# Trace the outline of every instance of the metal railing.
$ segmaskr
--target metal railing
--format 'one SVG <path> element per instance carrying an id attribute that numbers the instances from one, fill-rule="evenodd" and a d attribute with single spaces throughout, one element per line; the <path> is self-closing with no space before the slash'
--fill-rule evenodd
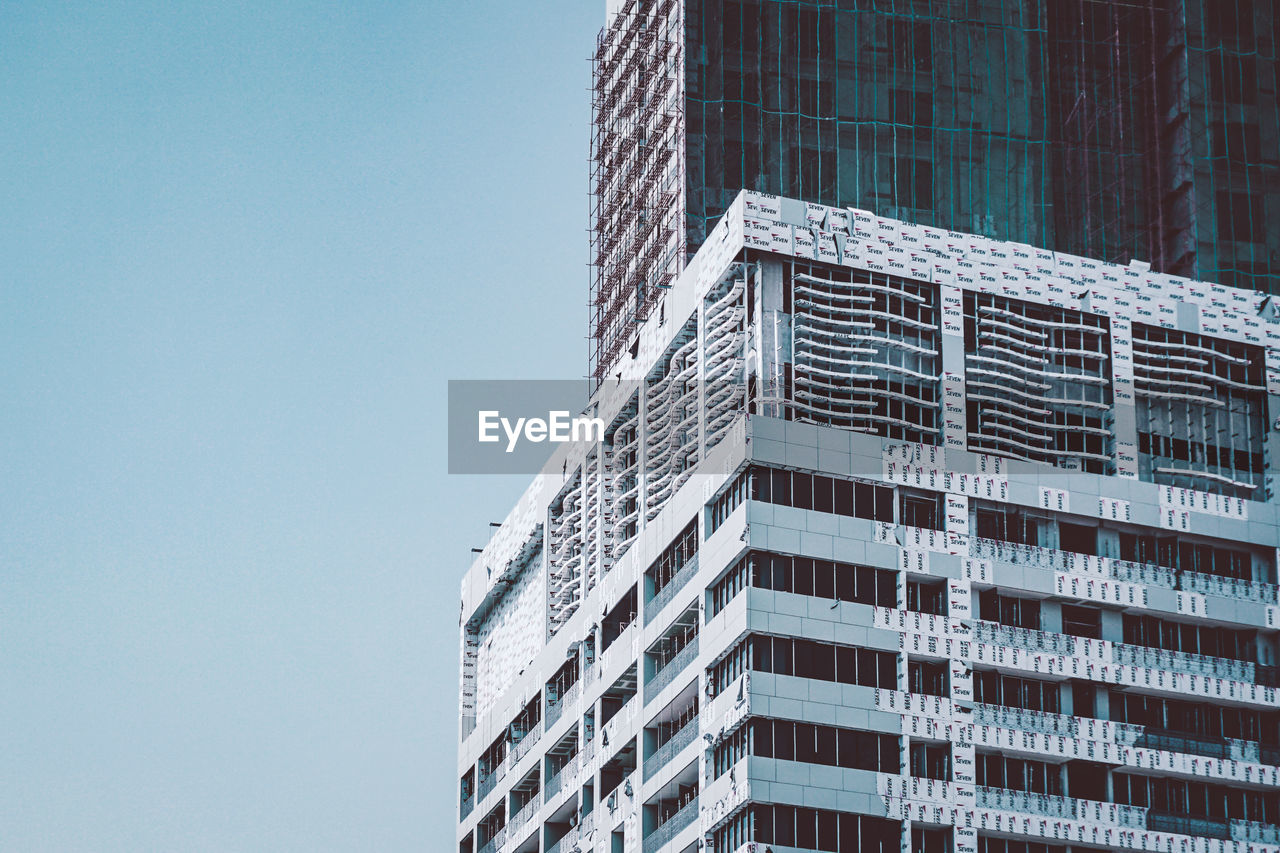
<path id="1" fill-rule="evenodd" d="M 562 716 L 564 708 L 575 703 L 581 693 L 582 682 L 579 680 L 569 687 L 562 696 L 555 700 L 548 700 L 544 723 L 544 727 L 548 728 Z"/>
<path id="2" fill-rule="evenodd" d="M 1258 581 L 1244 580 L 1196 572 L 1180 572 L 1179 577 L 1179 589 L 1209 595 L 1248 599 L 1268 604 L 1280 604 L 1280 585 Z"/>
<path id="3" fill-rule="evenodd" d="M 978 620 L 974 623 L 973 634 L 974 641 L 996 645 L 1002 645 L 1034 652 L 1043 652 L 1070 656 L 1075 654 L 1076 649 L 1075 636 L 1024 628 L 1011 627 L 994 622 Z"/>
<path id="4" fill-rule="evenodd" d="M 696 738 L 699 728 L 697 715 L 690 718 L 682 728 L 676 732 L 665 742 L 643 763 L 643 775 L 646 780 L 650 779 L 660 771 L 672 758 L 686 747 Z"/>
<path id="5" fill-rule="evenodd" d="M 1152 831 L 1165 832 L 1200 837 L 1223 839 L 1231 839 L 1231 829 L 1229 824 L 1208 819 L 1181 815 L 1159 814 L 1148 813 L 1146 827 Z"/>
<path id="6" fill-rule="evenodd" d="M 643 853 L 654 853 L 659 850 L 681 831 L 690 825 L 698 815 L 698 797 L 694 796 L 691 800 L 657 827 L 647 836 L 643 839 L 642 846 Z"/>
<path id="7" fill-rule="evenodd" d="M 1115 663 L 1213 677 L 1246 682 L 1254 682 L 1258 675 L 1256 665 L 1250 662 L 1183 652 L 1176 652 L 1163 649 L 1124 643 L 1114 643 L 1113 648 L 1113 659 Z"/>
<path id="8" fill-rule="evenodd" d="M 509 834 L 514 834 L 522 827 L 537 810 L 542 801 L 542 791 L 537 791 L 530 798 L 508 821 L 506 825 Z"/>
<path id="9" fill-rule="evenodd" d="M 1088 800 L 1064 796 L 1047 795 L 986 786 L 976 786 L 976 803 L 978 807 L 1063 819 L 1078 819 L 1101 823 L 1108 823 L 1134 829 L 1147 828 L 1147 814 L 1144 808 L 1120 804 Z"/>
<path id="10" fill-rule="evenodd" d="M 697 657 L 699 644 L 698 637 L 694 635 L 684 647 L 659 670 L 655 673 L 645 685 L 644 694 L 645 703 L 651 701 L 653 697 L 658 695 L 684 669 Z"/>
<path id="11" fill-rule="evenodd" d="M 460 804 L 460 819 L 466 819 L 473 810 L 476 802 L 476 798 L 474 795 L 462 800 Z"/>
<path id="12" fill-rule="evenodd" d="M 999 540 L 973 537 L 970 551 L 973 557 L 1058 571 L 1072 571 L 1082 559 L 1116 580 L 1218 596 L 1251 600 L 1269 604 L 1280 604 L 1280 585 L 1261 581 L 1245 580 L 1191 571 L 1182 571 L 1152 563 L 1100 557 L 1062 550 L 1020 544 Z"/>
<path id="13" fill-rule="evenodd" d="M 1280 826 L 1251 821 L 1239 820 L 1230 820 L 1229 825 L 1230 837 L 1236 841 L 1248 842 L 1271 845 L 1280 845 Z"/>
<path id="14" fill-rule="evenodd" d="M 980 725 L 988 725 L 1074 738 L 1078 736 L 1080 721 L 1077 717 L 1061 714 L 990 704 L 976 704 L 973 713 L 973 723 Z"/>
<path id="15" fill-rule="evenodd" d="M 544 730 L 541 719 L 537 724 L 518 741 L 514 742 L 510 748 L 510 760 L 513 765 L 526 755 L 539 739 Z"/>
<path id="16" fill-rule="evenodd" d="M 1067 797 L 1037 794 L 1009 789 L 984 786 L 977 786 L 976 791 L 976 806 L 983 808 L 1031 814 L 1048 817 L 1069 819 L 1075 817 L 1075 810 L 1073 800 Z"/>
<path id="17" fill-rule="evenodd" d="M 697 573 L 698 561 L 696 553 L 681 568 L 662 589 L 661 589 L 648 601 L 644 605 L 643 623 L 646 627 L 688 582 Z"/>
<path id="18" fill-rule="evenodd" d="M 478 784 L 475 798 L 477 802 L 482 801 L 496 786 L 502 775 L 496 770 L 481 778 Z"/>

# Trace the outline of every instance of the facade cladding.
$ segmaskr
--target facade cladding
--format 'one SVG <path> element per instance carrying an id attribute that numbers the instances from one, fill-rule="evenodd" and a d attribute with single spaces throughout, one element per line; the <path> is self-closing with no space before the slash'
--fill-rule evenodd
<path id="1" fill-rule="evenodd" d="M 561 446 L 464 577 L 457 845 L 460 853 L 854 852 L 889 853 L 1280 853 L 1280 700 L 1277 695 L 1277 550 L 1280 513 L 1273 466 L 1280 443 L 1269 414 L 1280 402 L 1280 319 L 1267 295 L 874 215 L 742 191 L 598 386 L 587 412 L 609 425 L 600 443 Z"/>
<path id="2" fill-rule="evenodd" d="M 592 368 L 597 381 L 684 263 L 742 187 L 1121 263 L 1141 259 L 1161 271 L 1274 294 L 1280 280 L 1280 229 L 1264 225 L 1280 219 L 1280 111 L 1276 78 L 1280 15 L 1272 0 L 747 0 L 617 0 L 596 49 L 595 82 Z"/>

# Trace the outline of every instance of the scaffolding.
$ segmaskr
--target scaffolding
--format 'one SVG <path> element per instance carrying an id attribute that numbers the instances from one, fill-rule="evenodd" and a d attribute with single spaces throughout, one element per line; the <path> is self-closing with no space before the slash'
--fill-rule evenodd
<path id="1" fill-rule="evenodd" d="M 668 288 L 686 258 L 679 221 L 683 188 L 683 10 L 679 0 L 627 0 L 598 38 L 593 61 L 593 102 L 591 244 L 593 275 L 590 300 L 591 322 L 590 374 L 597 384 L 653 307 L 661 290 Z"/>

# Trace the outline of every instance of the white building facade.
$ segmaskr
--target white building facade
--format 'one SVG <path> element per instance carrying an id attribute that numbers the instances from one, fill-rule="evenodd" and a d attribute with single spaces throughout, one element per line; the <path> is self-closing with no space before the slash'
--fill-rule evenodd
<path id="1" fill-rule="evenodd" d="M 1267 296 L 831 207 L 743 192 L 607 373 L 586 413 L 608 424 L 603 442 L 564 446 L 479 554 L 462 582 L 457 848 L 461 853 L 901 851 L 905 853 L 1067 853 L 1124 849 L 1165 853 L 1280 853 L 1280 704 L 1277 700 L 1277 508 L 1273 467 L 1280 445 L 1280 323 Z"/>

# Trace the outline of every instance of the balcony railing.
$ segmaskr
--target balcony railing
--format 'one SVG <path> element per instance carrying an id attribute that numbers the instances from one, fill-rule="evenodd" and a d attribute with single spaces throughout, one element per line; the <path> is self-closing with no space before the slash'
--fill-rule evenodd
<path id="1" fill-rule="evenodd" d="M 565 707 L 570 706 L 577 700 L 581 693 L 581 681 L 577 681 L 568 688 L 562 696 L 554 700 L 548 699 L 544 727 L 550 728 L 561 716 Z"/>
<path id="2" fill-rule="evenodd" d="M 652 620 L 690 580 L 697 572 L 698 562 L 696 553 L 672 578 L 669 582 L 648 601 L 644 605 L 644 615 L 643 622 L 646 627 Z"/>
<path id="3" fill-rule="evenodd" d="M 694 635 L 684 647 L 659 670 L 650 679 L 645 686 L 644 699 L 645 703 L 649 702 L 667 686 L 698 656 L 698 637 Z"/>
<path id="4" fill-rule="evenodd" d="M 529 800 L 507 821 L 507 829 L 509 835 L 517 833 L 520 829 L 539 808 L 542 801 L 542 792 L 540 791 L 533 794 Z"/>
<path id="5" fill-rule="evenodd" d="M 510 761 L 512 765 L 518 763 L 530 750 L 536 743 L 543 732 L 543 723 L 540 721 L 518 741 L 512 744 L 510 748 Z"/>
<path id="6" fill-rule="evenodd" d="M 1280 844 L 1280 826 L 1250 821 L 1238 820 L 1232 820 L 1229 824 L 1230 836 L 1234 841 L 1248 842 L 1275 846 Z"/>
<path id="7" fill-rule="evenodd" d="M 698 797 L 694 796 L 688 803 L 662 823 L 655 827 L 654 831 L 643 839 L 642 847 L 643 853 L 654 853 L 659 850 L 680 832 L 691 824 L 698 815 Z"/>
<path id="8" fill-rule="evenodd" d="M 1231 831 L 1228 823 L 1181 815 L 1159 814 L 1148 813 L 1146 828 L 1155 831 L 1209 838 L 1231 839 Z"/>
<path id="9" fill-rule="evenodd" d="M 548 779 L 544 787 L 544 800 L 549 804 L 560 791 L 565 778 L 573 778 L 581 764 L 582 754 L 578 752 L 564 764 L 561 769 Z"/>
<path id="10" fill-rule="evenodd" d="M 460 819 L 465 819 L 473 811 L 476 800 L 474 795 L 462 800 L 460 804 Z"/>
<path id="11" fill-rule="evenodd" d="M 1115 663 L 1247 682 L 1254 682 L 1257 677 L 1255 663 L 1162 649 L 1116 642 L 1113 646 L 1113 659 Z"/>
<path id="12" fill-rule="evenodd" d="M 1047 795 L 979 785 L 976 789 L 976 805 L 980 808 L 994 809 L 1060 819 L 1074 819 L 1116 825 L 1126 828 L 1141 829 L 1148 827 L 1146 810 L 1139 807 L 1060 796 Z"/>
<path id="13" fill-rule="evenodd" d="M 991 704 L 978 704 L 974 706 L 973 720 L 976 725 L 988 725 L 1065 737 L 1073 738 L 1078 736 L 1080 720 L 1073 716 Z"/>
<path id="14" fill-rule="evenodd" d="M 476 801 L 483 801 L 488 794 L 494 789 L 504 774 L 501 771 L 505 769 L 503 765 L 499 765 L 494 771 L 481 777 L 477 787 Z"/>
<path id="15" fill-rule="evenodd" d="M 484 843 L 476 853 L 492 853 L 498 849 L 503 843 L 507 836 L 507 827 L 505 826 L 496 831 L 493 836 Z"/>
<path id="16" fill-rule="evenodd" d="M 1098 571 L 1120 581 L 1219 596 L 1258 601 L 1269 604 L 1280 604 L 1280 585 L 1258 581 L 1244 580 L 1202 573 L 1176 570 L 1156 564 L 1079 554 L 1073 552 L 975 537 L 971 541 L 971 553 L 974 557 L 1058 571 L 1071 571 L 1080 569 L 1083 560 L 1085 571 Z"/>
<path id="17" fill-rule="evenodd" d="M 1041 652 L 1071 656 L 1075 654 L 1075 637 L 1068 635 L 1023 628 L 1012 627 L 989 621 L 975 621 L 973 632 L 973 638 L 975 642 L 1007 646 L 1033 652 Z"/>
<path id="18" fill-rule="evenodd" d="M 1257 581 L 1242 580 L 1195 572 L 1181 572 L 1179 576 L 1181 589 L 1204 594 L 1252 600 L 1268 604 L 1280 603 L 1280 587 L 1274 584 Z"/>
<path id="19" fill-rule="evenodd" d="M 685 748 L 696 738 L 699 729 L 698 719 L 695 715 L 688 720 L 686 724 L 656 750 L 643 764 L 643 775 L 646 780 L 653 778 L 671 759 Z"/>

